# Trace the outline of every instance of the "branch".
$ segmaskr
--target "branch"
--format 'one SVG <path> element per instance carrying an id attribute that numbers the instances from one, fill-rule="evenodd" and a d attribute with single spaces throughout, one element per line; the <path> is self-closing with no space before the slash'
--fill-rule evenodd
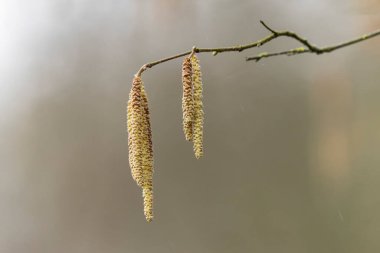
<path id="1" fill-rule="evenodd" d="M 324 47 L 320 48 L 312 44 L 306 39 L 293 32 L 289 31 L 277 31 L 271 28 L 265 23 L 261 20 L 260 22 L 267 30 L 271 32 L 271 35 L 270 35 L 250 44 L 233 46 L 232 47 L 210 48 L 198 48 L 194 46 L 190 51 L 185 52 L 169 57 L 156 61 L 144 64 L 139 70 L 136 74 L 136 76 L 140 76 L 145 70 L 159 64 L 182 57 L 186 56 L 193 53 L 211 53 L 215 56 L 220 53 L 227 52 L 241 52 L 247 49 L 259 47 L 279 37 L 288 37 L 298 41 L 305 46 L 285 51 L 272 53 L 263 52 L 256 56 L 246 58 L 247 61 L 255 60 L 256 62 L 264 58 L 282 55 L 286 55 L 290 56 L 295 55 L 306 53 L 311 53 L 319 55 L 325 53 L 329 53 L 338 49 L 345 47 L 367 40 L 376 36 L 380 35 L 380 30 L 375 31 L 371 33 L 363 35 L 358 38 L 341 43 L 336 45 Z"/>
<path id="2" fill-rule="evenodd" d="M 253 60 L 258 61 L 262 59 L 262 58 L 266 58 L 281 55 L 286 55 L 290 56 L 298 54 L 308 53 L 321 54 L 325 53 L 329 53 L 338 49 L 345 47 L 367 40 L 376 36 L 380 35 L 380 30 L 375 31 L 371 33 L 363 35 L 361 37 L 348 41 L 336 45 L 320 48 L 312 45 L 306 40 L 300 37 L 296 34 L 291 32 L 277 32 L 268 27 L 263 21 L 260 21 L 266 28 L 274 34 L 282 33 L 285 36 L 291 37 L 297 40 L 301 43 L 307 47 L 307 49 L 303 47 L 298 48 L 280 52 L 270 53 L 265 52 L 253 57 L 247 57 L 246 60 L 248 61 Z"/>

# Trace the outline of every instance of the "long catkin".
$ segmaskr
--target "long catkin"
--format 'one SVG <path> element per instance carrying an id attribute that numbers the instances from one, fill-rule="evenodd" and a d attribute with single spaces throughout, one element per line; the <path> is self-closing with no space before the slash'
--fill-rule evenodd
<path id="1" fill-rule="evenodd" d="M 153 159 L 152 138 L 150 120 L 147 96 L 141 79 L 139 76 L 135 76 L 132 83 L 132 87 L 129 95 L 129 99 L 127 109 L 127 126 L 128 134 L 129 156 L 129 162 L 131 169 L 132 177 L 143 190 L 144 206 L 144 213 L 147 221 L 151 221 L 153 218 L 153 187 L 152 183 L 153 175 Z"/>
<path id="2" fill-rule="evenodd" d="M 193 131 L 194 109 L 193 95 L 192 74 L 192 68 L 191 59 L 188 57 L 186 57 L 183 62 L 182 67 L 182 73 L 183 95 L 182 100 L 183 122 L 183 129 L 185 136 L 185 140 L 191 141 L 193 137 Z"/>
<path id="3" fill-rule="evenodd" d="M 150 121 L 150 115 L 149 111 L 147 95 L 145 91 L 144 86 L 142 86 L 142 98 L 143 130 L 143 163 L 142 161 L 143 169 L 144 181 L 142 186 L 143 190 L 144 206 L 144 213 L 147 221 L 152 221 L 153 217 L 153 158 L 152 137 Z"/>
<path id="4" fill-rule="evenodd" d="M 142 187 L 144 178 L 143 179 L 142 155 L 143 157 L 142 148 L 142 118 L 141 95 L 141 91 L 142 83 L 141 78 L 135 77 L 132 83 L 132 87 L 129 96 L 127 111 L 128 142 L 129 148 L 129 162 L 131 169 L 132 177 L 140 187 Z"/>
<path id="5" fill-rule="evenodd" d="M 203 156 L 203 129 L 204 119 L 203 104 L 202 100 L 203 96 L 202 94 L 203 88 L 202 79 L 199 61 L 195 53 L 191 58 L 192 69 L 193 71 L 192 75 L 193 89 L 194 112 L 193 131 L 193 147 L 196 159 L 198 159 Z"/>

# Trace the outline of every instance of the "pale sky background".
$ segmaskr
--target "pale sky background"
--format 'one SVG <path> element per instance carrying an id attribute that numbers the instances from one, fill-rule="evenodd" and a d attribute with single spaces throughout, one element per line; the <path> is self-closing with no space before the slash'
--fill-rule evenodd
<path id="1" fill-rule="evenodd" d="M 300 46 L 297 42 L 283 37 L 258 49 L 217 55 L 203 54 L 199 56 L 203 72 L 205 116 L 204 138 L 205 154 L 201 161 L 194 158 L 191 145 L 184 140 L 181 123 L 181 59 L 159 65 L 143 74 L 151 111 L 155 164 L 155 220 L 147 224 L 143 215 L 141 192 L 130 175 L 126 128 L 126 104 L 132 78 L 142 64 L 188 50 L 194 45 L 201 47 L 217 47 L 248 43 L 269 35 L 258 21 L 264 20 L 275 29 L 295 31 L 321 46 L 341 42 L 380 28 L 380 3 L 375 0 L 228 1 L 224 0 L 191 1 L 159 0 L 154 1 L 46 0 L 0 0 L 0 253 L 125 253 L 191 253 L 257 252 L 264 253 L 371 253 L 380 251 L 380 112 L 379 37 L 323 56 L 305 55 L 265 59 L 259 63 L 245 62 L 243 58 L 265 51 L 280 51 Z"/>

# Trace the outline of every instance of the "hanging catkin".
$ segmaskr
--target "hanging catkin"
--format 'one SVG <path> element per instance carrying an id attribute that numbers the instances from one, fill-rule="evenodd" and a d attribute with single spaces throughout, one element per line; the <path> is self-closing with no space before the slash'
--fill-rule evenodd
<path id="1" fill-rule="evenodd" d="M 143 190 L 144 204 L 144 213 L 147 221 L 151 221 L 153 218 L 153 188 L 152 184 L 153 170 L 153 159 L 152 138 L 149 113 L 148 102 L 145 90 L 141 79 L 139 76 L 135 76 L 132 83 L 132 87 L 129 96 L 127 111 L 128 144 L 129 146 L 129 162 L 131 169 L 132 177 Z"/>
<path id="2" fill-rule="evenodd" d="M 182 67 L 182 73 L 183 95 L 182 100 L 183 122 L 183 129 L 185 136 L 186 140 L 191 141 L 193 137 L 193 129 L 194 111 L 193 98 L 192 75 L 192 68 L 191 59 L 188 57 L 186 57 L 183 62 Z"/>
<path id="3" fill-rule="evenodd" d="M 129 162 L 131 169 L 132 177 L 141 188 L 143 184 L 142 157 L 142 125 L 141 92 L 142 82 L 140 77 L 135 77 L 132 83 L 132 87 L 129 96 L 127 111 L 128 140 L 129 148 Z"/>
<path id="4" fill-rule="evenodd" d="M 196 158 L 199 159 L 203 154 L 203 128 L 204 116 L 202 98 L 202 80 L 200 67 L 198 58 L 194 53 L 191 58 L 192 69 L 193 73 L 192 72 L 193 92 L 194 110 L 193 133 L 193 147 Z"/>
<path id="5" fill-rule="evenodd" d="M 145 91 L 144 86 L 141 87 L 142 94 L 142 98 L 143 130 L 143 163 L 142 161 L 144 179 L 142 189 L 143 187 L 144 209 L 144 213 L 147 221 L 151 221 L 153 218 L 153 158 L 152 137 L 150 121 L 150 115 L 149 111 L 147 95 Z"/>

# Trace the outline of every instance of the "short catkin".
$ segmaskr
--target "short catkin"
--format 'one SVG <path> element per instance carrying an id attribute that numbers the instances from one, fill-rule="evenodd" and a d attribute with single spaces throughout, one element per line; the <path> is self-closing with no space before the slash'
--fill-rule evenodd
<path id="1" fill-rule="evenodd" d="M 188 57 L 186 57 L 183 62 L 182 67 L 182 73 L 183 95 L 182 100 L 183 122 L 183 129 L 186 141 L 191 141 L 193 137 L 193 131 L 194 109 L 193 96 L 192 73 L 192 68 L 191 59 Z"/>
<path id="2" fill-rule="evenodd" d="M 203 132 L 204 116 L 202 99 L 203 97 L 202 92 L 203 88 L 202 79 L 199 61 L 196 55 L 194 53 L 191 58 L 192 69 L 193 71 L 192 75 L 193 89 L 194 115 L 193 128 L 193 147 L 196 159 L 198 159 L 203 156 Z"/>
<path id="3" fill-rule="evenodd" d="M 135 76 L 132 83 L 132 87 L 129 95 L 129 99 L 127 109 L 127 126 L 128 134 L 129 156 L 129 162 L 131 169 L 132 177 L 143 190 L 144 206 L 144 213 L 147 221 L 151 221 L 153 218 L 153 187 L 152 183 L 153 175 L 153 159 L 152 138 L 148 102 L 147 96 L 140 76 Z"/>

